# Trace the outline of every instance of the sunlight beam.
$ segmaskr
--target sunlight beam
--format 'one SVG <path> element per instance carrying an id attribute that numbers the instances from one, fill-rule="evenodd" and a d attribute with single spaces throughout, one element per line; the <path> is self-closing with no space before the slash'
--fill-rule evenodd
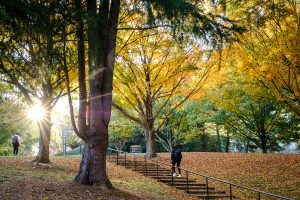
<path id="1" fill-rule="evenodd" d="M 45 111 L 41 105 L 41 103 L 37 103 L 31 107 L 27 109 L 27 115 L 30 119 L 34 121 L 39 122 L 43 120 L 45 116 Z"/>

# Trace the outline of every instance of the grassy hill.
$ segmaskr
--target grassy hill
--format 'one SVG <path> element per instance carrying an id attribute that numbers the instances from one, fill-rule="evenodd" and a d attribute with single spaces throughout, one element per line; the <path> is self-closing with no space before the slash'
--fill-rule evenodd
<path id="1" fill-rule="evenodd" d="M 139 174 L 115 165 L 108 163 L 107 169 L 109 177 L 115 189 L 111 191 L 102 191 L 98 188 L 74 183 L 72 182 L 77 172 L 80 161 L 80 156 L 71 156 L 69 157 L 51 157 L 51 168 L 42 168 L 33 166 L 30 162 L 31 158 L 13 157 L 0 157 L 0 199 L 55 199 L 59 200 L 64 199 L 68 199 L 72 200 L 77 199 L 90 199 L 113 200 L 117 200 L 121 199 L 126 200 L 148 199 L 159 200 L 182 200 L 180 199 L 194 200 L 183 192 L 175 190 L 170 187 L 149 178 L 147 178 Z"/>
<path id="2" fill-rule="evenodd" d="M 0 157 L 0 199 L 108 199 L 150 199 L 165 200 L 194 199 L 186 194 L 172 188 L 156 181 L 111 163 L 107 163 L 108 174 L 116 190 L 109 192 L 101 192 L 98 188 L 75 184 L 72 181 L 76 174 L 80 163 L 80 156 L 56 156 L 51 158 L 51 168 L 35 168 L 30 162 L 31 158 L 25 157 Z M 300 200 L 300 155 L 264 154 L 219 153 L 183 152 L 182 167 L 204 174 L 265 191 L 280 195 L 288 196 L 298 200 Z M 234 189 L 234 195 L 241 199 L 253 199 L 257 197 L 256 194 L 244 193 L 246 192 Z M 160 160 L 170 163 L 169 153 L 159 153 Z M 216 184 L 211 181 L 214 187 L 218 187 L 228 191 L 224 186 Z M 71 153 L 75 154 L 76 150 Z"/>

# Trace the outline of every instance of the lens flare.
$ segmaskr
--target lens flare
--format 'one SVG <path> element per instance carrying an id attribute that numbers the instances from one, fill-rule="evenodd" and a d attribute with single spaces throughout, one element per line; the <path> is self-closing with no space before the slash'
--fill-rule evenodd
<path id="1" fill-rule="evenodd" d="M 27 114 L 29 118 L 35 121 L 41 121 L 45 116 L 45 112 L 40 103 L 38 103 L 36 104 L 31 107 L 27 109 Z"/>

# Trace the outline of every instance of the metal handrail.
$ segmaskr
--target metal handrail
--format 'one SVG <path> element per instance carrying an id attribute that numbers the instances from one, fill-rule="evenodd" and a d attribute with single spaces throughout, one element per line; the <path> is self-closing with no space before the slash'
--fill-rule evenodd
<path id="1" fill-rule="evenodd" d="M 282 199 L 287 200 L 295 200 L 292 198 L 286 197 L 274 194 L 267 192 L 262 191 L 257 189 L 253 189 L 242 185 L 226 181 L 223 180 L 218 178 L 206 175 L 196 172 L 191 171 L 187 169 L 183 168 L 180 167 L 181 170 L 186 171 L 186 173 L 190 173 L 195 175 L 203 177 L 206 179 L 207 189 L 208 191 L 208 179 L 209 179 L 226 184 L 230 186 L 230 196 L 232 196 L 232 186 L 233 186 L 244 189 L 249 191 L 258 193 L 258 199 L 260 199 L 260 195 L 262 194 L 265 195 Z M 142 157 L 143 156 L 140 156 L 133 153 L 130 153 L 123 151 L 110 148 L 106 148 L 109 150 L 118 152 L 123 153 L 130 154 L 136 156 Z M 165 165 L 177 168 L 179 167 L 174 166 L 171 164 L 156 160 L 155 162 Z M 144 156 L 145 160 L 145 162 L 147 158 L 145 157 Z M 153 161 L 152 159 L 148 159 L 148 160 Z"/>

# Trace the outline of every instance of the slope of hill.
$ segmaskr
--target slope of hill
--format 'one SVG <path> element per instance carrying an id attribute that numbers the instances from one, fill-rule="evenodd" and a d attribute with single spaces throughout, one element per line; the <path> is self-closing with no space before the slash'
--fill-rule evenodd
<path id="1" fill-rule="evenodd" d="M 182 168 L 190 169 L 190 170 L 226 180 L 235 183 L 241 184 L 249 187 L 258 189 L 280 195 L 291 197 L 296 199 L 300 199 L 300 154 L 256 154 L 248 153 L 250 154 L 238 153 L 214 153 L 192 152 L 183 152 Z M 243 193 L 243 190 L 239 190 L 235 189 L 236 193 L 244 195 L 243 198 L 253 198 L 257 196 L 257 194 Z M 170 162 L 170 155 L 167 153 L 158 154 L 164 162 Z"/>
<path id="2" fill-rule="evenodd" d="M 75 199 L 90 199 L 113 200 L 137 200 L 141 199 L 162 200 L 179 200 L 183 199 L 190 200 L 194 200 L 186 194 L 149 178 L 147 178 L 139 174 L 123 168 L 114 164 L 108 163 L 107 167 L 109 177 L 115 188 L 115 190 L 109 191 L 101 191 L 100 188 L 88 186 L 72 182 L 78 169 L 80 161 L 80 157 L 70 156 L 72 157 L 52 157 L 50 167 L 34 167 L 30 161 L 33 158 L 9 157 L 0 157 L 0 199 L 6 200 L 11 199 L 53 199 L 57 200 L 66 199 L 74 200 Z"/>

